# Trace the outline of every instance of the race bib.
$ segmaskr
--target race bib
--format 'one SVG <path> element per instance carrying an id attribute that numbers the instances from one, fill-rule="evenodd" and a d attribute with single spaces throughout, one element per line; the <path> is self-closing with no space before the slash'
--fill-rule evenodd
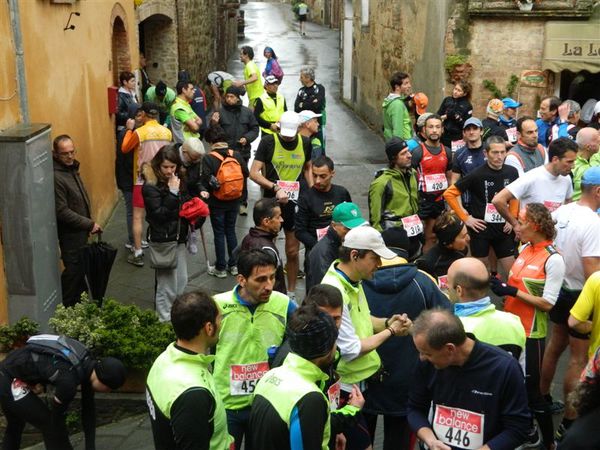
<path id="1" fill-rule="evenodd" d="M 422 233 L 424 229 L 423 224 L 417 214 L 411 216 L 402 218 L 401 220 L 404 228 L 408 236 L 409 237 L 413 237 L 418 235 Z"/>
<path id="2" fill-rule="evenodd" d="M 448 288 L 448 282 L 447 275 L 442 276 L 438 277 L 438 285 L 441 290 L 447 290 Z"/>
<path id="3" fill-rule="evenodd" d="M 465 140 L 457 140 L 451 142 L 451 149 L 453 153 L 457 151 L 460 148 L 465 146 L 466 145 L 464 141 Z"/>
<path id="4" fill-rule="evenodd" d="M 30 390 L 27 384 L 23 381 L 19 379 L 14 378 L 11 384 L 11 392 L 13 397 L 16 402 L 23 398 L 29 394 Z"/>
<path id="5" fill-rule="evenodd" d="M 516 127 L 512 127 L 505 130 L 508 137 L 508 140 L 512 143 L 516 143 L 517 141 L 517 131 Z"/>
<path id="6" fill-rule="evenodd" d="M 425 175 L 425 192 L 434 192 L 444 190 L 448 188 L 448 183 L 447 178 L 445 174 L 432 174 L 430 175 Z"/>
<path id="7" fill-rule="evenodd" d="M 249 364 L 231 365 L 230 370 L 230 391 L 231 395 L 249 395 L 253 393 L 258 382 L 269 369 L 268 362 L 258 362 L 260 363 Z"/>
<path id="8" fill-rule="evenodd" d="M 330 386 L 327 391 L 327 395 L 329 400 L 330 406 L 330 411 L 334 411 L 339 408 L 341 388 L 341 383 L 338 381 Z"/>
<path id="9" fill-rule="evenodd" d="M 296 181 L 287 181 L 277 180 L 277 184 L 281 189 L 285 191 L 288 196 L 288 199 L 292 201 L 297 201 L 299 196 L 300 186 L 300 182 Z"/>
<path id="10" fill-rule="evenodd" d="M 322 239 L 327 233 L 328 228 L 329 229 L 328 225 L 327 227 L 316 229 L 316 233 L 317 239 L 318 241 Z"/>
<path id="11" fill-rule="evenodd" d="M 488 223 L 505 223 L 505 219 L 500 215 L 495 206 L 491 203 L 487 203 L 486 206 L 484 220 Z"/>
<path id="12" fill-rule="evenodd" d="M 553 212 L 561 206 L 562 206 L 562 202 L 544 201 L 543 204 L 549 211 L 551 213 Z"/>
<path id="13" fill-rule="evenodd" d="M 483 437 L 484 423 L 485 415 L 476 413 L 463 409 L 436 405 L 433 423 L 433 429 L 438 439 L 448 445 L 459 448 L 469 450 L 473 450 L 481 448 L 484 444 Z"/>

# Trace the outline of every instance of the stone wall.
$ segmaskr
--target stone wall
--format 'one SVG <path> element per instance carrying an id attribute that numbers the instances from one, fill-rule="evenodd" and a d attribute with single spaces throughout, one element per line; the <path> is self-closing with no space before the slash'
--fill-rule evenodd
<path id="1" fill-rule="evenodd" d="M 381 130 L 381 100 L 390 92 L 389 79 L 395 71 L 405 71 L 411 75 L 414 92 L 422 90 L 429 96 L 431 106 L 436 109 L 441 101 L 444 83 L 442 42 L 447 21 L 447 9 L 452 0 L 404 0 L 400 2 L 391 2 L 384 0 L 372 0 L 368 1 L 369 13 L 368 25 L 362 25 L 363 1 L 353 0 L 354 21 L 353 74 L 356 92 L 351 105 L 362 118 L 376 130 Z"/>

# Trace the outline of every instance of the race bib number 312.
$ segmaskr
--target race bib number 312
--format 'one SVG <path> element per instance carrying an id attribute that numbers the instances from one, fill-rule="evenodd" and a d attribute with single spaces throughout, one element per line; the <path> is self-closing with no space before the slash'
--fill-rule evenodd
<path id="1" fill-rule="evenodd" d="M 230 370 L 230 391 L 231 395 L 249 395 L 253 393 L 258 382 L 269 369 L 268 362 L 259 362 L 259 363 L 239 365 L 231 365 Z"/>
<path id="2" fill-rule="evenodd" d="M 454 447 L 469 450 L 478 449 L 484 445 L 483 437 L 484 423 L 485 415 L 458 408 L 436 405 L 433 423 L 433 428 L 437 438 L 446 444 Z"/>

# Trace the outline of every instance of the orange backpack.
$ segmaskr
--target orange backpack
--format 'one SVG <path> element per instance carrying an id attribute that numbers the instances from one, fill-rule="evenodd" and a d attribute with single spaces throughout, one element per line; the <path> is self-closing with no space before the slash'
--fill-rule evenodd
<path id="1" fill-rule="evenodd" d="M 233 150 L 229 149 L 227 154 L 224 158 L 220 153 L 214 151 L 209 154 L 221 161 L 216 177 L 220 185 L 219 189 L 211 193 L 218 199 L 224 201 L 229 201 L 239 199 L 242 195 L 244 182 L 244 178 L 241 166 L 237 159 L 233 157 Z"/>

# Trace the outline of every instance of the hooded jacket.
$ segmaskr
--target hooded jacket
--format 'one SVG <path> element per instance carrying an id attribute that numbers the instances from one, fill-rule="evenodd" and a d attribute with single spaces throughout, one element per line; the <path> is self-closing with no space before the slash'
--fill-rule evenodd
<path id="1" fill-rule="evenodd" d="M 279 254 L 279 252 L 275 244 L 276 235 L 256 227 L 252 227 L 242 241 L 240 249 L 244 251 L 252 249 L 258 249 L 265 250 L 274 254 L 277 261 L 276 279 L 275 280 L 274 290 L 282 293 L 287 294 L 285 279 L 285 275 L 283 269 L 283 264 Z"/>
<path id="2" fill-rule="evenodd" d="M 419 209 L 418 189 L 416 177 L 414 169 L 411 168 L 403 172 L 397 169 L 385 169 L 377 174 L 369 188 L 369 195 L 368 199 L 369 207 L 370 221 L 373 227 L 380 231 L 386 228 L 384 217 L 398 221 L 402 218 L 417 214 Z"/>
<path id="3" fill-rule="evenodd" d="M 446 115 L 447 116 L 443 123 L 444 131 L 442 137 L 442 141 L 446 146 L 450 146 L 452 141 L 458 140 L 462 139 L 462 134 L 464 122 L 471 117 L 473 108 L 472 106 L 466 97 L 454 98 L 450 96 L 444 99 L 437 113 L 440 116 Z"/>
<path id="4" fill-rule="evenodd" d="M 219 123 L 228 136 L 228 144 L 231 149 L 239 151 L 246 160 L 250 159 L 250 144 L 258 137 L 259 131 L 258 123 L 251 110 L 244 106 L 240 103 L 232 106 L 223 102 L 220 112 Z M 243 146 L 238 142 L 241 137 L 246 137 L 247 144 Z"/>
<path id="5" fill-rule="evenodd" d="M 79 173 L 80 162 L 76 160 L 70 167 L 53 158 L 54 175 L 55 207 L 59 242 L 62 251 L 78 249 L 86 243 L 88 235 L 95 223 L 91 218 L 91 211 L 89 198 Z"/>
<path id="6" fill-rule="evenodd" d="M 412 321 L 424 310 L 439 307 L 452 310 L 451 304 L 446 296 L 442 293 L 429 275 L 417 269 L 415 264 L 407 264 L 405 258 L 397 257 L 391 260 L 384 260 L 381 268 L 376 271 L 372 280 L 364 280 L 362 284 L 372 315 L 376 317 L 390 317 L 394 314 L 406 313 Z M 405 416 L 412 373 L 419 360 L 419 355 L 413 342 L 412 337 L 408 335 L 390 339 L 377 348 L 384 370 L 389 374 L 380 382 L 369 382 L 364 411 L 373 414 L 381 414 L 393 416 Z"/>
<path id="7" fill-rule="evenodd" d="M 185 182 L 182 180 L 179 193 L 176 195 L 171 192 L 166 184 L 158 180 L 154 171 L 149 164 L 144 164 L 142 169 L 145 182 L 142 188 L 142 193 L 144 201 L 146 213 L 146 220 L 149 225 L 147 234 L 150 242 L 171 242 L 176 240 L 180 243 L 185 243 L 187 240 L 189 224 L 187 220 L 179 217 L 179 212 L 182 204 L 191 199 L 185 190 Z M 178 231 L 179 227 L 179 236 L 177 240 Z"/>
<path id="8" fill-rule="evenodd" d="M 384 138 L 387 142 L 391 137 L 396 136 L 404 140 L 409 140 L 412 136 L 412 125 L 409 113 L 404 101 L 405 97 L 391 92 L 384 100 L 382 105 L 383 111 L 383 120 Z"/>
<path id="9" fill-rule="evenodd" d="M 306 293 L 316 284 L 320 284 L 331 264 L 339 255 L 339 248 L 342 242 L 339 236 L 333 227 L 329 227 L 326 234 L 311 250 L 309 256 L 309 267 L 306 279 Z"/>

